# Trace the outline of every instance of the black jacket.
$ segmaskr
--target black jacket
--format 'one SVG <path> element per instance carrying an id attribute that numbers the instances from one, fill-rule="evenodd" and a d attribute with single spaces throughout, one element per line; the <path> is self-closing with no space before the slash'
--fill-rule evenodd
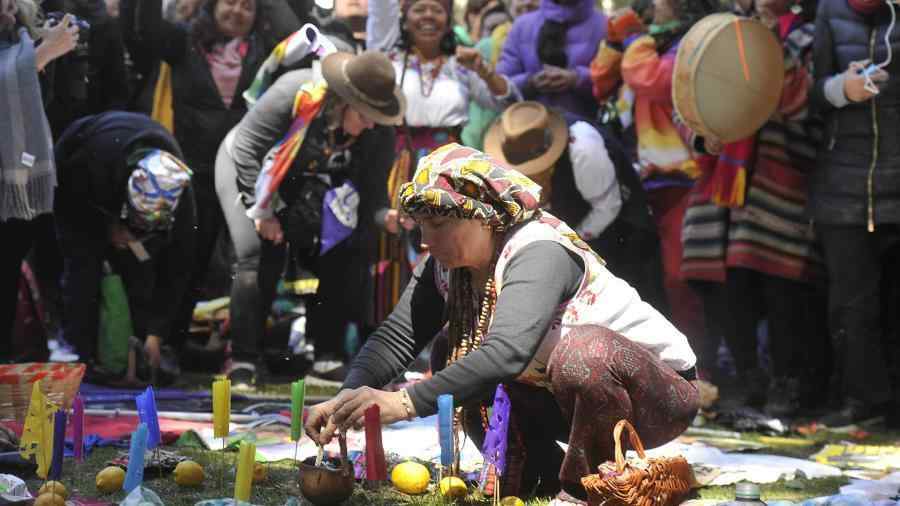
<path id="1" fill-rule="evenodd" d="M 89 34 L 80 34 L 87 39 L 87 57 L 80 57 L 77 50 L 52 62 L 43 73 L 46 110 L 54 137 L 58 137 L 60 133 L 74 121 L 82 117 L 107 111 L 125 109 L 130 95 L 125 62 L 123 41 L 118 23 L 107 14 L 105 4 L 102 0 L 76 0 L 72 1 L 48 1 L 42 6 L 46 10 L 58 10 L 72 13 L 90 24 Z"/>
<path id="2" fill-rule="evenodd" d="M 851 103 L 840 109 L 835 108 L 825 97 L 825 84 L 828 79 L 846 70 L 850 62 L 869 59 L 877 63 L 883 62 L 887 56 L 884 38 L 890 19 L 890 13 L 886 5 L 876 14 L 869 16 L 859 14 L 849 6 L 847 0 L 821 0 L 816 20 L 814 63 L 816 81 L 811 99 L 813 105 L 824 117 L 826 128 L 824 143 L 820 146 L 817 167 L 811 178 L 810 203 L 814 219 L 820 223 L 843 225 L 866 225 L 871 213 L 872 225 L 900 222 L 900 57 L 900 30 L 895 30 L 891 37 L 894 59 L 886 70 L 891 77 L 875 98 L 864 103 Z"/>
<path id="3" fill-rule="evenodd" d="M 54 152 L 57 165 L 58 186 L 55 199 L 69 210 L 75 210 L 87 204 L 95 210 L 110 218 L 118 218 L 125 200 L 127 180 L 130 174 L 126 166 L 127 158 L 136 147 L 155 147 L 171 153 L 182 160 L 182 153 L 176 141 L 162 126 L 141 114 L 114 111 L 79 119 L 63 132 L 55 145 Z"/>
<path id="4" fill-rule="evenodd" d="M 184 160 L 191 168 L 197 178 L 207 181 L 211 187 L 216 153 L 221 142 L 232 127 L 238 123 L 248 109 L 242 95 L 252 82 L 259 67 L 268 55 L 272 47 L 260 34 L 254 33 L 249 37 L 247 51 L 242 60 L 242 69 L 232 102 L 228 108 L 222 100 L 203 52 L 194 41 L 187 24 L 174 24 L 162 19 L 161 0 L 137 0 L 136 8 L 127 12 L 134 18 L 121 20 L 128 39 L 171 65 L 174 120 L 174 134 L 184 151 Z"/>
<path id="5" fill-rule="evenodd" d="M 173 137 L 161 126 L 144 115 L 124 112 L 109 112 L 75 121 L 62 135 L 55 147 L 58 179 L 55 206 L 56 219 L 63 256 L 68 259 L 66 269 L 84 269 L 83 262 L 98 262 L 105 258 L 128 257 L 129 252 L 111 252 L 107 240 L 108 226 L 118 220 L 126 197 L 128 179 L 132 170 L 126 162 L 136 148 L 158 148 L 181 158 L 181 152 Z M 194 240 L 197 219 L 193 190 L 189 187 L 180 198 L 173 229 L 167 234 L 154 234 L 141 240 L 151 256 L 151 262 L 137 262 L 133 259 L 122 263 L 130 266 L 121 273 L 128 292 L 133 322 L 138 335 L 154 334 L 166 339 L 170 336 L 180 302 L 187 292 L 190 268 L 193 264 Z M 64 286 L 67 298 L 91 292 L 89 286 Z M 96 279 L 85 279 L 83 274 L 76 278 L 81 282 L 100 286 L 99 270 Z M 68 318 L 83 318 L 88 316 L 75 314 Z M 89 310 L 96 319 L 98 308 Z"/>

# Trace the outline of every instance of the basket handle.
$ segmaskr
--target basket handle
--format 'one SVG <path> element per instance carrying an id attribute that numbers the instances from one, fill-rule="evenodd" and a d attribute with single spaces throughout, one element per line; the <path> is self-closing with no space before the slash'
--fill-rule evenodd
<path id="1" fill-rule="evenodd" d="M 613 436 L 615 444 L 615 457 L 617 469 L 620 473 L 624 471 L 626 463 L 623 448 L 621 436 L 624 429 L 628 429 L 629 433 L 629 438 L 631 445 L 641 459 L 646 459 L 646 455 L 644 447 L 633 425 L 627 419 L 622 419 L 615 425 Z"/>

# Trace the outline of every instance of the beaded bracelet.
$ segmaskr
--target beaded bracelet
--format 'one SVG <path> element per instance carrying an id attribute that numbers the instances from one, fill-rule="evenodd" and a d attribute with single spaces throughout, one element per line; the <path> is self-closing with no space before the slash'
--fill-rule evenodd
<path id="1" fill-rule="evenodd" d="M 408 393 L 406 389 L 400 389 L 401 397 L 401 403 L 405 410 L 407 415 L 406 419 L 410 421 L 415 418 L 415 411 L 414 406 Z"/>

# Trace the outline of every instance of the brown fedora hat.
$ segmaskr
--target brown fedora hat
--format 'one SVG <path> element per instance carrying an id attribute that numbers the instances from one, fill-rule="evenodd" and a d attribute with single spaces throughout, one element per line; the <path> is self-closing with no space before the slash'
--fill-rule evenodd
<path id="1" fill-rule="evenodd" d="M 405 107 L 405 99 L 401 91 L 396 85 L 396 73 L 390 61 L 382 52 L 367 51 L 358 55 L 342 52 L 331 53 L 322 60 L 322 73 L 329 87 L 355 109 L 363 113 L 378 124 L 389 125 L 398 125 L 402 123 Z"/>
<path id="2" fill-rule="evenodd" d="M 484 140 L 484 151 L 492 157 L 501 161 L 525 175 L 531 177 L 541 173 L 550 168 L 561 156 L 568 143 L 568 127 L 563 117 L 558 113 L 548 110 L 543 104 L 533 101 L 525 101 L 516 103 L 507 108 L 486 132 Z"/>

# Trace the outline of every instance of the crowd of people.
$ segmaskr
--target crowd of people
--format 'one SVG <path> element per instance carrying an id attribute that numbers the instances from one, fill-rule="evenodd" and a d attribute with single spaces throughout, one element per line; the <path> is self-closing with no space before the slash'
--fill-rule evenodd
<path id="1" fill-rule="evenodd" d="M 574 449 L 561 458 L 523 459 L 522 484 L 552 468 L 564 502 L 579 501 L 578 477 L 610 451 L 588 442 L 623 418 L 633 418 L 647 441 L 665 442 L 684 428 L 697 408 L 696 380 L 740 386 L 736 402 L 783 418 L 810 414 L 831 427 L 897 412 L 900 389 L 900 249 L 900 58 L 900 29 L 892 30 L 895 5 L 880 0 L 657 0 L 603 14 L 592 0 L 470 0 L 457 25 L 451 0 L 336 0 L 331 12 L 301 0 L 67 0 L 60 3 L 0 0 L 0 139 L 0 229 L 10 242 L 0 257 L 0 359 L 18 362 L 47 352 L 21 297 L 40 287 L 45 311 L 94 378 L 104 377 L 98 347 L 103 274 L 111 269 L 124 279 L 135 336 L 152 372 L 162 367 L 164 351 L 184 346 L 195 304 L 209 294 L 210 263 L 223 245 L 234 257 L 230 286 L 229 359 L 221 366 L 235 383 L 251 384 L 266 376 L 261 355 L 277 283 L 295 262 L 319 278 L 318 292 L 306 304 L 306 336 L 315 343 L 314 374 L 344 382 L 345 391 L 317 411 L 307 429 L 320 438 L 360 418 L 354 409 L 370 402 L 383 403 L 383 421 L 434 412 L 441 392 L 481 406 L 497 384 L 505 384 L 522 420 L 557 411 Z M 776 111 L 755 134 L 736 143 L 699 135 L 679 118 L 672 91 L 676 54 L 687 31 L 705 16 L 726 10 L 759 20 L 783 44 L 784 82 Z M 430 379 L 388 397 L 381 390 L 424 351 L 431 348 Z M 361 329 L 365 344 L 354 361 L 344 348 L 349 325 Z M 523 422 L 524 445 L 553 442 Z"/>

